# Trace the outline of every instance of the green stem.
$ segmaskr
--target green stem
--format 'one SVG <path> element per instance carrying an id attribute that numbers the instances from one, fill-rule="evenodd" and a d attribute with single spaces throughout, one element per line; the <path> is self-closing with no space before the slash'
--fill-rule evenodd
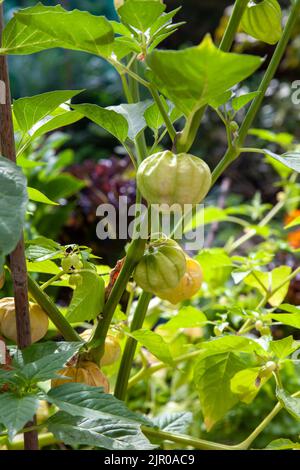
<path id="1" fill-rule="evenodd" d="M 177 142 L 177 148 L 178 152 L 187 152 L 191 147 L 195 139 L 200 125 L 203 117 L 208 106 L 204 106 L 197 111 L 190 119 L 188 119 L 184 129 L 179 138 Z M 248 3 L 248 0 L 236 0 L 234 8 L 222 40 L 220 44 L 219 49 L 224 52 L 229 52 L 233 43 L 235 35 L 237 31 L 243 14 Z"/>
<path id="2" fill-rule="evenodd" d="M 59 441 L 54 437 L 52 433 L 44 433 L 46 434 L 41 434 L 38 436 L 39 446 L 40 448 L 58 443 Z M 7 441 L 3 444 L 9 449 L 7 450 L 23 450 L 24 448 L 24 443 L 22 439 L 18 437 L 12 442 Z"/>
<path id="3" fill-rule="evenodd" d="M 215 184 L 218 179 L 232 162 L 239 156 L 240 152 L 238 148 L 234 146 L 235 147 L 228 148 L 224 156 L 220 161 L 212 173 L 212 186 Z"/>
<path id="4" fill-rule="evenodd" d="M 121 362 L 118 373 L 114 395 L 121 400 L 125 400 L 128 384 L 129 378 L 136 349 L 137 342 L 133 337 L 128 337 L 126 343 Z M 142 292 L 135 311 L 133 319 L 131 324 L 130 331 L 132 332 L 141 328 L 143 324 L 152 295 L 146 292 Z"/>
<path id="5" fill-rule="evenodd" d="M 146 241 L 147 240 L 140 238 L 133 240 L 130 245 L 122 268 L 113 287 L 109 297 L 104 307 L 102 314 L 102 318 L 99 322 L 90 341 L 92 342 L 97 341 L 98 346 L 91 350 L 91 357 L 95 362 L 99 362 L 104 351 L 104 343 L 115 311 L 125 290 L 134 269 L 144 252 Z"/>
<path id="6" fill-rule="evenodd" d="M 277 203 L 268 214 L 264 217 L 258 225 L 259 227 L 263 227 L 267 225 L 277 214 L 285 205 L 288 195 L 286 193 L 286 197 L 279 201 Z M 229 254 L 234 251 L 238 248 L 243 244 L 250 240 L 251 238 L 257 234 L 257 232 L 255 229 L 251 229 L 246 233 L 239 238 L 230 246 L 228 250 L 227 250 Z"/>
<path id="7" fill-rule="evenodd" d="M 284 29 L 283 34 L 275 50 L 269 65 L 265 73 L 262 81 L 258 89 L 258 94 L 253 101 L 240 128 L 238 138 L 233 149 L 228 149 L 224 156 L 215 169 L 213 173 L 213 185 L 219 177 L 227 168 L 239 155 L 250 128 L 260 108 L 269 85 L 274 76 L 283 56 L 295 25 L 300 12 L 300 0 L 296 0 L 294 3 L 289 16 L 288 21 Z"/>
<path id="8" fill-rule="evenodd" d="M 130 379 L 128 385 L 128 389 L 133 387 L 137 383 L 142 380 L 147 378 L 158 371 L 167 368 L 172 367 L 182 362 L 187 361 L 197 356 L 203 352 L 202 350 L 197 350 L 192 352 L 181 355 L 174 359 L 172 366 L 168 364 L 161 362 L 156 363 L 151 365 L 152 366 L 142 368 L 142 369 Z"/>
<path id="9" fill-rule="evenodd" d="M 256 116 L 258 111 L 260 108 L 269 85 L 274 76 L 284 54 L 295 25 L 298 20 L 300 9 L 300 0 L 295 0 L 292 6 L 288 19 L 281 38 L 278 43 L 266 72 L 258 89 L 258 94 L 253 101 L 240 129 L 238 141 L 239 147 L 241 147 Z"/>
<path id="10" fill-rule="evenodd" d="M 43 291 L 48 287 L 54 282 L 60 279 L 65 273 L 62 271 L 60 272 L 54 276 L 50 278 L 47 282 L 43 283 L 40 287 L 41 290 Z"/>
<path id="11" fill-rule="evenodd" d="M 90 357 L 98 363 L 103 355 L 105 339 L 107 334 L 116 308 L 124 292 L 136 265 L 143 255 L 146 243 L 146 239 L 136 237 L 136 225 L 134 231 L 134 236 L 129 246 L 125 261 L 102 312 L 102 318 L 99 322 L 89 343 L 98 345 L 90 351 Z M 136 80 L 137 74 L 137 64 L 135 60 L 131 65 L 133 71 L 133 75 L 129 68 L 121 64 L 125 72 L 128 72 L 128 86 L 125 86 L 125 94 L 129 103 L 135 103 L 140 101 L 139 84 L 140 80 Z M 135 140 L 135 144 L 137 156 L 137 164 L 139 165 L 143 159 L 147 157 L 147 149 L 144 132 L 141 132 Z M 141 199 L 140 193 L 137 189 L 136 202 L 139 203 Z"/>
<path id="12" fill-rule="evenodd" d="M 201 450 L 235 450 L 234 446 L 231 446 L 219 443 L 211 442 L 204 440 L 195 438 L 185 435 L 180 435 L 168 432 L 162 431 L 144 426 L 142 426 L 142 430 L 145 435 L 150 438 L 159 439 L 176 443 L 183 445 L 185 448 L 190 447 Z"/>
<path id="13" fill-rule="evenodd" d="M 41 290 L 37 283 L 28 275 L 28 289 L 30 294 L 34 299 L 46 313 L 56 327 L 63 336 L 66 341 L 82 342 L 82 339 L 73 328 L 47 294 Z"/>
<path id="14" fill-rule="evenodd" d="M 249 437 L 245 439 L 242 443 L 238 444 L 241 449 L 249 449 L 249 448 L 254 441 L 276 416 L 281 410 L 284 407 L 280 404 L 282 403 L 277 403 L 273 409 L 266 417 L 249 436 Z M 300 395 L 300 392 L 296 392 L 296 393 L 291 396 L 295 398 Z"/>
<path id="15" fill-rule="evenodd" d="M 228 51 L 230 50 L 234 40 L 237 31 L 243 15 L 249 1 L 250 0 L 238 0 L 235 4 L 231 17 L 226 29 L 219 47 L 223 51 Z"/>

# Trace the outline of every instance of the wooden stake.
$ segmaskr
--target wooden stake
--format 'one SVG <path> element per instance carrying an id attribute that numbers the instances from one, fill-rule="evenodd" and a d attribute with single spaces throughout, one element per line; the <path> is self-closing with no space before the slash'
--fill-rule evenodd
<path id="1" fill-rule="evenodd" d="M 31 336 L 28 297 L 27 273 L 23 234 L 14 251 L 10 255 L 10 264 L 12 277 L 13 281 L 16 317 L 16 322 L 18 346 L 21 350 L 31 344 Z M 1 155 L 16 163 L 16 155 L 11 105 L 10 86 L 7 59 L 3 54 L 0 58 L 0 79 L 5 85 L 5 104 L 0 104 L 0 139 Z M 38 450 L 38 436 L 36 431 L 31 431 L 24 434 L 24 446 L 25 450 Z M 4 27 L 3 12 L 3 6 L 1 2 L 0 7 L 0 36 L 1 38 Z M 28 428 L 35 425 L 35 417 L 33 422 L 27 423 Z M 0 103 L 4 102 L 1 98 Z"/>

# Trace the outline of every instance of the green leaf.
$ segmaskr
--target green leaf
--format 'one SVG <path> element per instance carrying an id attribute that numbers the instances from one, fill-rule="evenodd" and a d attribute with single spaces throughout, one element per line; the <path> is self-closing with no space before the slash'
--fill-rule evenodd
<path id="1" fill-rule="evenodd" d="M 150 32 L 151 36 L 162 33 L 165 29 L 167 25 L 168 27 L 172 22 L 173 17 L 180 11 L 182 7 L 179 7 L 167 13 L 162 13 L 156 21 L 151 25 Z"/>
<path id="2" fill-rule="evenodd" d="M 12 162 L 0 156 L 0 243 L 0 254 L 2 259 L 4 254 L 5 255 L 10 253 L 15 247 L 20 239 L 24 223 L 27 205 L 27 184 L 26 179 L 19 168 Z"/>
<path id="3" fill-rule="evenodd" d="M 227 335 L 225 336 L 200 343 L 199 346 L 203 350 L 203 354 L 206 356 L 220 353 L 235 352 L 241 352 L 248 353 L 255 352 L 262 355 L 266 352 L 258 342 L 246 337 L 237 336 L 233 335 Z"/>
<path id="4" fill-rule="evenodd" d="M 291 170 L 295 171 L 299 173 L 300 173 L 300 152 L 287 152 L 281 155 L 278 155 L 270 151 L 271 150 L 264 149 L 264 153 L 270 157 L 278 161 Z"/>
<path id="5" fill-rule="evenodd" d="M 156 333 L 155 333 L 150 330 L 140 329 L 129 334 L 139 342 L 145 347 L 156 357 L 163 362 L 168 364 L 172 364 L 172 359 L 168 344 L 164 341 L 162 337 Z"/>
<path id="6" fill-rule="evenodd" d="M 118 106 L 111 106 L 105 109 L 111 110 L 123 116 L 126 120 L 128 124 L 128 135 L 129 139 L 133 140 L 139 135 L 142 130 L 144 130 L 147 124 L 145 119 L 144 114 L 147 108 L 152 104 L 152 100 L 148 100 L 140 102 L 131 104 L 122 104 Z"/>
<path id="7" fill-rule="evenodd" d="M 82 284 L 74 290 L 72 299 L 68 309 L 67 318 L 69 322 L 73 323 L 94 320 L 102 311 L 104 304 L 104 292 L 105 288 L 103 279 L 95 271 L 81 271 L 82 280 Z"/>
<path id="8" fill-rule="evenodd" d="M 280 439 L 276 439 L 269 443 L 265 449 L 266 450 L 285 450 L 294 449 L 299 450 L 300 448 L 300 443 L 292 442 L 291 440 L 282 438 Z"/>
<path id="9" fill-rule="evenodd" d="M 211 249 L 204 249 L 196 256 L 196 260 L 200 263 L 203 273 L 205 282 L 207 282 L 210 286 L 215 287 L 219 285 L 222 285 L 223 281 L 226 282 L 228 272 L 230 276 L 232 262 L 230 258 L 227 253 L 223 249 L 219 248 L 213 248 Z"/>
<path id="10" fill-rule="evenodd" d="M 67 198 L 78 193 L 82 188 L 86 186 L 86 182 L 75 177 L 70 174 L 66 173 L 62 173 L 54 176 L 52 178 L 48 178 L 47 181 L 43 182 L 43 189 L 47 194 L 49 198 L 57 200 L 61 198 Z"/>
<path id="11" fill-rule="evenodd" d="M 291 273 L 292 269 L 287 266 L 280 266 L 269 272 L 264 272 L 255 270 L 245 278 L 244 282 L 251 287 L 255 288 L 264 295 L 277 289 Z M 283 286 L 274 293 L 268 300 L 271 306 L 279 306 L 286 296 L 289 286 L 289 280 Z"/>
<path id="12" fill-rule="evenodd" d="M 147 62 L 153 73 L 153 78 L 155 83 L 163 94 L 169 98 L 186 116 L 190 116 L 216 96 L 220 95 L 236 84 L 250 75 L 261 65 L 261 59 L 258 57 L 221 52 L 213 43 L 210 36 L 206 36 L 199 46 L 176 51 L 167 51 L 157 50 L 152 52 L 148 58 Z"/>
<path id="13" fill-rule="evenodd" d="M 82 344 L 78 342 L 65 342 L 63 341 L 59 342 L 49 341 L 47 342 L 33 344 L 26 348 L 22 350 L 17 350 L 13 358 L 13 365 L 21 368 L 25 365 L 40 360 L 46 356 L 50 356 L 59 357 L 60 354 L 65 353 L 69 354 L 69 359 L 78 351 Z M 64 362 L 61 362 L 62 365 L 58 367 L 61 368 L 64 364 Z M 64 359 L 61 355 L 61 361 Z"/>
<path id="14" fill-rule="evenodd" d="M 133 412 L 128 409 L 123 401 L 116 399 L 113 395 L 104 393 L 102 388 L 94 387 L 79 383 L 66 383 L 50 390 L 47 396 L 47 400 L 54 404 L 63 411 L 72 415 L 94 420 L 101 419 L 111 420 L 117 418 L 127 423 L 129 421 L 149 425 L 149 420 L 141 415 Z"/>
<path id="15" fill-rule="evenodd" d="M 99 106 L 92 104 L 82 104 L 78 105 L 72 105 L 72 108 L 76 110 L 83 115 L 101 127 L 105 129 L 110 133 L 116 137 L 120 142 L 125 142 L 128 132 L 129 127 L 127 121 L 122 114 L 118 112 L 108 108 L 103 108 Z"/>
<path id="16" fill-rule="evenodd" d="M 292 415 L 295 419 L 300 420 L 300 398 L 290 396 L 284 389 L 281 389 L 277 388 L 276 393 L 276 395 L 278 399 L 282 405 L 288 412 L 291 416 Z"/>
<path id="17" fill-rule="evenodd" d="M 56 347 L 56 351 L 52 354 L 49 354 L 39 358 L 35 355 L 35 360 L 29 363 L 31 351 L 29 351 L 25 357 L 26 363 L 20 370 L 19 376 L 20 375 L 32 383 L 36 383 L 45 381 L 54 378 L 58 376 L 58 371 L 64 368 L 67 362 L 79 350 L 81 343 L 69 343 L 69 348 L 64 345 L 60 348 Z M 33 348 L 33 354 L 39 349 Z"/>
<path id="18" fill-rule="evenodd" d="M 287 357 L 297 350 L 300 349 L 300 343 L 299 341 L 295 341 L 293 337 L 292 336 L 288 336 L 288 337 L 275 341 L 271 341 L 269 345 L 270 346 L 270 350 L 275 354 L 277 358 L 282 359 L 286 358 Z M 300 310 L 299 313 L 300 315 Z"/>
<path id="19" fill-rule="evenodd" d="M 119 451 L 128 450 L 147 450 L 155 448 L 146 438 L 141 431 L 139 425 L 129 422 L 124 422 L 116 419 L 110 420 L 99 420 L 84 419 L 62 412 L 58 412 L 48 420 L 48 426 L 49 432 L 53 433 L 58 440 L 63 442 L 67 445 L 85 445 L 103 448 L 109 450 Z"/>
<path id="20" fill-rule="evenodd" d="M 48 197 L 38 190 L 34 188 L 28 187 L 27 188 L 28 196 L 29 200 L 42 203 L 44 204 L 53 205 L 59 205 L 59 204 L 55 202 L 50 200 Z"/>
<path id="21" fill-rule="evenodd" d="M 82 115 L 74 111 L 66 110 L 63 114 L 55 116 L 50 116 L 44 120 L 40 121 L 36 124 L 34 133 L 31 138 L 36 138 L 41 136 L 47 133 L 52 131 L 77 122 L 82 119 Z"/>
<path id="22" fill-rule="evenodd" d="M 254 92 L 252 92 L 245 94 L 241 95 L 237 97 L 233 98 L 232 102 L 232 106 L 235 111 L 239 111 L 241 109 L 254 99 L 254 98 L 260 94 L 259 90 Z"/>
<path id="23" fill-rule="evenodd" d="M 193 416 L 191 412 L 175 412 L 173 413 L 165 413 L 158 416 L 153 419 L 153 424 L 158 427 L 161 431 L 179 434 L 183 434 L 188 432 L 189 428 L 193 421 Z"/>
<path id="24" fill-rule="evenodd" d="M 203 326 L 206 324 L 207 320 L 205 314 L 196 308 L 191 306 L 181 308 L 178 314 L 160 327 L 160 329 L 173 329 L 177 330 L 181 328 L 191 328 Z"/>
<path id="25" fill-rule="evenodd" d="M 38 397 L 33 395 L 18 396 L 10 392 L 0 394 L 0 422 L 7 428 L 9 435 L 10 440 L 23 428 L 26 423 L 32 419 L 38 407 L 39 401 Z"/>
<path id="26" fill-rule="evenodd" d="M 258 374 L 259 376 L 260 367 L 255 367 L 242 370 L 236 373 L 231 380 L 231 391 L 236 395 L 238 395 L 239 400 L 247 404 L 249 404 L 254 400 L 260 389 L 262 385 L 264 385 L 269 378 L 264 378 L 257 382 Z"/>
<path id="27" fill-rule="evenodd" d="M 41 120 L 50 114 L 60 105 L 68 101 L 75 96 L 79 94 L 83 90 L 61 90 L 57 91 L 53 91 L 29 97 L 21 98 L 13 102 L 13 109 L 14 115 L 22 132 L 29 132 L 37 122 Z"/>
<path id="28" fill-rule="evenodd" d="M 277 322 L 280 322 L 285 325 L 300 329 L 300 310 L 299 313 L 277 313 L 279 314 L 274 313 L 268 314 L 268 316 Z"/>
<path id="29" fill-rule="evenodd" d="M 231 390 L 230 382 L 233 376 L 239 371 L 246 367 L 245 361 L 235 353 L 231 352 L 227 352 L 206 357 L 200 357 L 196 362 L 194 372 L 194 378 L 199 394 L 200 401 L 206 427 L 209 432 L 214 424 L 224 417 L 227 412 L 238 402 L 238 398 Z"/>
<path id="30" fill-rule="evenodd" d="M 256 136 L 261 139 L 266 141 L 276 143 L 283 146 L 289 146 L 293 143 L 294 139 L 294 135 L 287 133 L 275 133 L 271 131 L 265 129 L 261 129 L 251 128 L 248 134 Z"/>
<path id="31" fill-rule="evenodd" d="M 108 20 L 103 17 L 93 15 L 87 12 L 77 10 L 67 11 L 59 5 L 53 7 L 49 6 L 45 6 L 40 3 L 35 6 L 19 10 L 8 23 L 4 30 L 2 38 L 2 48 L 0 51 L 3 54 L 29 54 L 38 52 L 47 49 L 59 47 L 87 52 L 99 55 L 106 55 L 110 52 L 114 37 L 113 29 Z"/>
<path id="32" fill-rule="evenodd" d="M 167 7 L 156 0 L 147 0 L 149 1 L 141 0 L 130 0 L 123 4 L 118 10 L 118 13 L 123 23 L 127 24 L 140 31 L 145 32 L 150 28 L 157 19 L 163 12 L 165 9 Z"/>
<path id="33" fill-rule="evenodd" d="M 42 273 L 55 275 L 61 272 L 61 269 L 52 261 L 48 259 L 47 259 L 43 261 L 33 262 L 28 261 L 27 264 L 27 271 L 29 272 Z"/>

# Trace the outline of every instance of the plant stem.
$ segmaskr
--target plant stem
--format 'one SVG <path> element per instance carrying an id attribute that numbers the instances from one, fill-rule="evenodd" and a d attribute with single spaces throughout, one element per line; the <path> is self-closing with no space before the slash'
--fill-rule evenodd
<path id="1" fill-rule="evenodd" d="M 127 388 L 133 360 L 134 356 L 136 350 L 137 342 L 134 338 L 128 336 L 126 343 L 118 373 L 114 395 L 121 400 L 125 400 L 126 396 Z M 142 292 L 137 305 L 131 325 L 130 330 L 132 332 L 141 328 L 143 324 L 152 295 L 146 292 Z"/>
<path id="2" fill-rule="evenodd" d="M 82 342 L 82 339 L 73 328 L 62 314 L 55 304 L 45 292 L 43 292 L 36 282 L 28 275 L 28 288 L 31 295 L 34 299 L 46 313 L 58 330 L 63 336 L 65 340 L 70 341 L 78 342 L 78 341 Z"/>
<path id="3" fill-rule="evenodd" d="M 213 185 L 219 177 L 235 159 L 239 156 L 245 140 L 255 118 L 260 108 L 269 85 L 274 76 L 283 56 L 300 12 L 300 0 L 296 0 L 294 3 L 289 16 L 288 21 L 284 29 L 283 34 L 275 50 L 269 65 L 265 73 L 262 81 L 258 89 L 258 94 L 253 101 L 240 128 L 238 138 L 233 149 L 228 149 L 224 156 L 213 172 Z"/>
<path id="4" fill-rule="evenodd" d="M 38 436 L 38 440 L 40 448 L 41 448 L 55 444 L 59 442 L 53 435 L 52 433 L 43 433 L 45 434 L 41 434 Z M 22 450 L 24 449 L 24 445 L 22 440 L 17 437 L 13 442 L 9 442 L 7 439 L 1 444 L 4 445 L 9 449 L 7 450 Z"/>
<path id="5" fill-rule="evenodd" d="M 224 52 L 229 52 L 233 43 L 235 35 L 237 31 L 243 14 L 245 10 L 249 0 L 236 0 L 233 11 L 226 29 L 222 40 L 219 46 L 219 49 Z M 187 152 L 191 147 L 195 139 L 200 125 L 203 117 L 208 106 L 204 106 L 197 111 L 187 122 L 184 129 L 179 138 L 177 142 L 177 148 L 178 152 Z"/>
<path id="6" fill-rule="evenodd" d="M 241 20 L 248 3 L 249 3 L 249 0 L 239 0 L 235 2 L 231 17 L 226 29 L 219 47 L 223 51 L 229 51 L 231 48 L 233 42 Z"/>
<path id="7" fill-rule="evenodd" d="M 263 431 L 276 416 L 281 410 L 284 407 L 278 402 L 273 409 L 266 417 L 249 436 L 249 437 L 239 444 L 240 450 L 244 449 L 244 450 L 248 449 L 261 432 Z M 299 396 L 300 392 L 297 392 L 291 396 L 295 398 Z"/>
<path id="8" fill-rule="evenodd" d="M 102 318 L 99 322 L 90 341 L 91 343 L 95 340 L 99 345 L 92 349 L 90 353 L 91 357 L 95 362 L 99 362 L 103 354 L 105 340 L 116 308 L 125 290 L 135 267 L 143 255 L 146 243 L 146 239 L 134 237 L 129 246 L 125 261 L 102 312 Z M 128 87 L 124 90 L 129 103 L 138 103 L 140 98 L 138 81 L 129 73 L 128 81 L 129 79 Z M 147 148 L 144 134 L 142 131 L 135 140 L 137 156 L 137 161 L 138 165 L 147 157 Z M 134 75 L 138 76 L 137 73 L 137 64 L 136 61 L 131 64 L 134 71 Z M 140 202 L 141 196 L 137 188 L 136 203 Z M 134 233 L 137 231 L 135 226 Z M 127 66 L 125 70 L 129 70 Z"/>
<path id="9" fill-rule="evenodd" d="M 103 353 L 105 339 L 116 308 L 125 290 L 134 269 L 144 252 L 146 241 L 145 239 L 139 238 L 132 241 L 129 247 L 124 264 L 113 287 L 110 295 L 103 309 L 102 318 L 99 322 L 95 330 L 91 341 L 96 340 L 100 345 L 91 350 L 91 357 L 95 362 L 99 362 Z"/>
<path id="10" fill-rule="evenodd" d="M 147 437 L 151 438 L 151 437 L 156 439 L 159 438 L 163 440 L 168 441 L 174 442 L 185 446 L 185 448 L 190 447 L 201 450 L 234 450 L 234 446 L 231 446 L 219 443 L 211 442 L 197 438 L 193 438 L 189 436 L 185 435 L 181 435 L 168 432 L 162 431 L 144 426 L 141 427 L 143 432 Z"/>
<path id="11" fill-rule="evenodd" d="M 40 286 L 40 288 L 42 291 L 46 289 L 48 287 L 54 282 L 60 279 L 65 273 L 62 271 L 52 277 L 47 281 Z"/>
<path id="12" fill-rule="evenodd" d="M 258 227 L 263 227 L 267 225 L 277 214 L 285 205 L 287 199 L 287 195 L 283 200 L 278 201 L 277 203 L 272 209 L 261 221 L 258 225 Z M 229 254 L 234 251 L 238 248 L 243 244 L 248 241 L 254 236 L 255 236 L 257 232 L 255 229 L 251 229 L 246 233 L 239 238 L 230 246 L 228 250 L 227 250 Z"/>
<path id="13" fill-rule="evenodd" d="M 167 130 L 172 141 L 173 142 L 176 136 L 176 131 L 172 123 L 167 111 L 164 106 L 160 96 L 158 92 L 155 87 L 152 84 L 149 89 L 154 100 L 157 105 L 165 123 Z"/>
<path id="14" fill-rule="evenodd" d="M 145 367 L 135 374 L 129 381 L 128 385 L 128 389 L 133 387 L 134 385 L 140 381 L 149 377 L 149 376 L 162 369 L 172 367 L 175 365 L 193 358 L 196 357 L 203 352 L 200 348 L 199 350 L 193 351 L 189 353 L 179 356 L 173 360 L 173 365 L 171 366 L 168 364 L 161 362 L 155 363 L 148 367 Z"/>
<path id="15" fill-rule="evenodd" d="M 278 43 L 266 72 L 258 89 L 258 94 L 253 101 L 240 128 L 238 142 L 241 148 L 244 141 L 262 103 L 266 92 L 270 83 L 274 76 L 286 49 L 295 25 L 298 20 L 300 9 L 300 0 L 294 0 L 288 19 L 281 38 Z"/>

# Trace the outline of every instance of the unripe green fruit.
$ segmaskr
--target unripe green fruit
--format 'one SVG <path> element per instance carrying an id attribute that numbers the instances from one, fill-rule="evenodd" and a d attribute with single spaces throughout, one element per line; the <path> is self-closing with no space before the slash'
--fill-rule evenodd
<path id="1" fill-rule="evenodd" d="M 280 6 L 277 0 L 264 0 L 259 3 L 249 1 L 241 21 L 241 26 L 244 31 L 252 37 L 268 44 L 276 44 L 279 40 L 282 34 L 282 14 Z"/>
<path id="2" fill-rule="evenodd" d="M 231 132 L 237 132 L 239 130 L 239 126 L 237 122 L 235 121 L 231 121 L 230 124 L 230 128 Z"/>
<path id="3" fill-rule="evenodd" d="M 170 151 L 163 151 L 150 156 L 143 161 L 139 167 L 137 174 L 137 184 L 143 196 L 149 204 L 165 204 L 169 206 L 178 205 L 177 211 L 186 204 L 196 204 L 200 203 L 209 191 L 211 184 L 211 173 L 207 164 L 201 159 L 192 155 L 183 153 L 175 154 Z"/>
<path id="4" fill-rule="evenodd" d="M 134 279 L 138 285 L 147 292 L 156 293 L 177 286 L 184 274 L 186 269 L 186 258 L 184 253 L 180 246 L 173 240 L 169 239 L 165 240 L 159 240 L 149 246 L 135 270 L 134 275 Z"/>
<path id="5" fill-rule="evenodd" d="M 82 268 L 83 266 L 79 256 L 75 254 L 74 254 L 67 256 L 68 257 L 62 259 L 61 264 L 63 271 L 67 273 L 71 271 L 72 270 L 77 270 Z"/>
<path id="6" fill-rule="evenodd" d="M 257 331 L 261 331 L 264 325 L 262 321 L 261 320 L 257 320 L 255 324 L 255 328 Z"/>

